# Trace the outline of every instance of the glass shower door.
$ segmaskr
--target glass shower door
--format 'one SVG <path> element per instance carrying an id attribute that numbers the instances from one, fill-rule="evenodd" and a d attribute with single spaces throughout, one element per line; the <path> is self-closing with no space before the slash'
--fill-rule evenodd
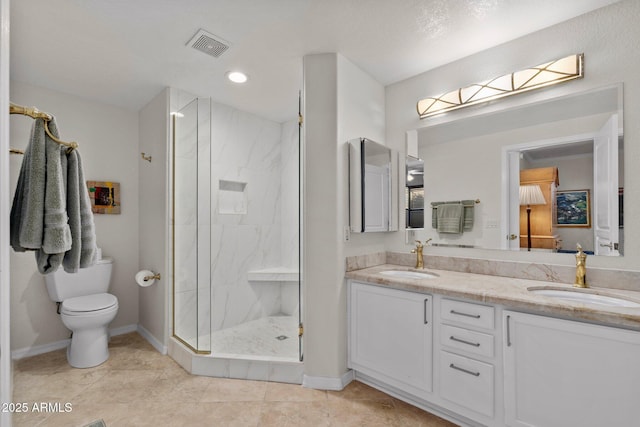
<path id="1" fill-rule="evenodd" d="M 197 353 L 206 354 L 211 353 L 210 326 L 211 288 L 210 281 L 210 184 L 210 104 L 210 100 L 196 98 L 172 114 L 173 136 L 173 292 L 173 336 Z"/>

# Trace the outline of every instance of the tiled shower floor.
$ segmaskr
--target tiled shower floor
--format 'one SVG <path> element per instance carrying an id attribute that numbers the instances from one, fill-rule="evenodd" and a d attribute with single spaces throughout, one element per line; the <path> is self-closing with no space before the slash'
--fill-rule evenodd
<path id="1" fill-rule="evenodd" d="M 212 355 L 218 357 L 236 357 L 265 358 L 276 361 L 299 361 L 298 322 L 297 317 L 287 316 L 272 316 L 251 321 L 229 328 L 213 332 L 211 336 L 211 343 Z"/>
<path id="2" fill-rule="evenodd" d="M 450 427 L 454 425 L 431 414 L 409 405 L 359 382 L 355 381 L 339 392 L 308 389 L 292 384 L 207 377 L 190 375 L 170 358 L 159 353 L 138 334 L 132 333 L 111 338 L 109 360 L 98 367 L 86 369 L 73 369 L 66 363 L 65 349 L 16 361 L 14 368 L 14 402 L 26 402 L 30 408 L 35 403 L 70 404 L 70 412 L 32 412 L 13 414 L 14 426 L 81 427 L 102 418 L 107 427 L 184 426 L 266 427 L 275 426 L 317 427 L 326 426 L 397 426 Z"/>

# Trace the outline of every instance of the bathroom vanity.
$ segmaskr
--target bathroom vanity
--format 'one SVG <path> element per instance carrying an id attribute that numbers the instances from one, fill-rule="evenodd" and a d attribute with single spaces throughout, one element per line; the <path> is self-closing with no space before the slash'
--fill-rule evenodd
<path id="1" fill-rule="evenodd" d="M 439 270 L 427 270 L 433 275 L 422 278 L 406 267 L 387 264 L 348 272 L 349 367 L 355 371 L 356 378 L 399 398 L 463 425 L 476 426 L 622 426 L 635 425 L 640 417 L 640 412 L 635 401 L 640 391 L 640 308 L 611 306 L 559 299 L 534 291 L 539 289 L 572 290 L 571 286 L 539 281 Z M 626 291 L 590 290 L 579 296 L 602 294 L 619 297 L 622 303 L 640 303 L 640 292 Z M 408 273 L 382 274 L 383 271 L 411 271 Z"/>

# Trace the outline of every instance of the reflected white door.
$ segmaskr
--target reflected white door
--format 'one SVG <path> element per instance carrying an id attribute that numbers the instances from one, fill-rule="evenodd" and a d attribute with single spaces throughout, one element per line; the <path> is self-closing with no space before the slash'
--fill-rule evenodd
<path id="1" fill-rule="evenodd" d="M 592 207 L 592 218 L 594 229 L 594 243 L 596 255 L 619 256 L 618 245 L 619 240 L 618 183 L 618 116 L 614 113 L 596 135 L 594 139 L 594 191 Z"/>
<path id="2" fill-rule="evenodd" d="M 519 202 L 520 168 L 520 151 L 510 151 L 508 154 L 508 180 L 509 184 L 508 193 L 508 198 L 505 202 L 508 207 L 508 219 L 509 228 L 506 240 L 508 249 L 513 250 L 520 250 L 520 207 Z"/>
<path id="3" fill-rule="evenodd" d="M 365 164 L 364 187 L 364 231 L 388 231 L 389 221 L 389 168 Z"/>

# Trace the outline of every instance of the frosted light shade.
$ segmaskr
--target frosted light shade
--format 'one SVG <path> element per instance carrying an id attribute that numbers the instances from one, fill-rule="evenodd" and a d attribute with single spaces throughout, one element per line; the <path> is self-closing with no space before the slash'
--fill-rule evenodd
<path id="1" fill-rule="evenodd" d="M 436 96 L 421 99 L 417 104 L 417 111 L 421 119 L 445 112 L 515 94 L 567 81 L 583 77 L 583 66 L 584 54 L 574 54 L 563 58 L 492 79 L 484 82 L 471 85 Z"/>

